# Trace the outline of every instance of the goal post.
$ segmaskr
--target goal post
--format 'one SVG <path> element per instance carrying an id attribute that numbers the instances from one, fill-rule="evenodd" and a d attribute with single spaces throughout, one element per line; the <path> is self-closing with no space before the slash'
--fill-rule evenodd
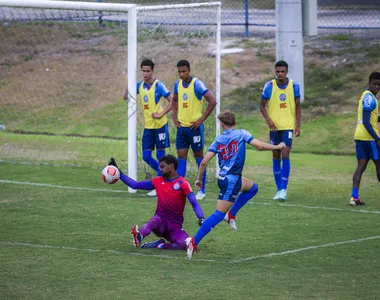
<path id="1" fill-rule="evenodd" d="M 140 99 L 136 100 L 136 82 L 142 79 L 138 66 L 143 59 L 150 58 L 155 62 L 155 75 L 172 91 L 178 76 L 176 65 L 179 60 L 186 59 L 191 63 L 192 75 L 202 80 L 216 96 L 217 104 L 215 111 L 205 122 L 205 148 L 211 143 L 220 130 L 216 115 L 220 112 L 221 80 L 220 51 L 221 45 L 221 3 L 217 2 L 148 6 L 141 7 L 131 4 L 33 0 L 0 0 L 0 122 L 4 130 L 0 130 L 0 162 L 74 167 L 78 166 L 96 168 L 102 168 L 110 157 L 115 157 L 122 170 L 127 170 L 130 177 L 143 179 L 155 174 L 143 160 L 141 148 L 143 125 Z M 171 146 L 166 152 L 176 156 L 175 142 L 176 132 L 170 113 L 168 117 Z M 195 177 L 198 166 L 189 152 L 187 177 Z M 126 79 L 129 93 L 127 101 L 121 99 Z M 209 165 L 209 179 L 214 180 L 214 167 Z M 100 10 L 102 14 L 102 23 L 98 23 Z"/>

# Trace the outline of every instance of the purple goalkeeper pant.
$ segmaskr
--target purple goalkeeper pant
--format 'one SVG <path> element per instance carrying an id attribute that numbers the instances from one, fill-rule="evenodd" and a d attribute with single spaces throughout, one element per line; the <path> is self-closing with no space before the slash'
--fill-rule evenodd
<path id="1" fill-rule="evenodd" d="M 154 215 L 149 221 L 142 226 L 140 230 L 140 234 L 144 237 L 148 236 L 152 232 L 157 236 L 166 239 L 170 243 L 165 243 L 161 249 L 176 250 L 186 250 L 186 246 L 185 239 L 189 237 L 187 233 L 183 230 L 180 224 L 171 221 L 164 217 L 158 215 Z"/>

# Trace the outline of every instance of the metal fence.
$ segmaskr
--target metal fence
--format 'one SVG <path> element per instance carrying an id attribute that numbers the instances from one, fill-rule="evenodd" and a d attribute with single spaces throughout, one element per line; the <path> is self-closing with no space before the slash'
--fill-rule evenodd
<path id="1" fill-rule="evenodd" d="M 318 11 L 317 24 L 318 28 L 322 33 L 326 30 L 368 30 L 370 35 L 375 34 L 374 30 L 380 29 L 380 0 L 317 0 Z M 224 35 L 254 36 L 258 35 L 272 37 L 275 32 L 275 0 L 220 0 L 222 3 L 222 29 Z M 181 0 L 137 0 L 133 1 L 123 0 L 80 0 L 78 1 L 97 2 L 120 3 L 136 3 L 139 5 L 152 5 L 182 3 L 189 3 L 189 1 Z M 193 0 L 190 2 L 206 2 L 206 0 Z M 362 32 L 363 36 L 369 34 Z"/>

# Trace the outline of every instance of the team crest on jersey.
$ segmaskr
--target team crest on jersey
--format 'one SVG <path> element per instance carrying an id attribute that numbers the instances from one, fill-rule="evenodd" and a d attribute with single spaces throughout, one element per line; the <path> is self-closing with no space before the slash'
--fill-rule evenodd
<path id="1" fill-rule="evenodd" d="M 148 100 L 149 100 L 147 95 L 144 95 L 144 99 L 143 100 L 144 102 L 148 102 Z"/>
<path id="2" fill-rule="evenodd" d="M 183 95 L 183 99 L 185 102 L 188 98 L 188 96 L 185 92 Z"/>
<path id="3" fill-rule="evenodd" d="M 279 98 L 281 102 L 282 101 L 285 101 L 286 99 L 286 95 L 284 94 L 280 94 Z"/>
<path id="4" fill-rule="evenodd" d="M 175 190 L 179 190 L 180 189 L 180 185 L 179 182 L 177 182 L 173 185 L 173 189 Z"/>

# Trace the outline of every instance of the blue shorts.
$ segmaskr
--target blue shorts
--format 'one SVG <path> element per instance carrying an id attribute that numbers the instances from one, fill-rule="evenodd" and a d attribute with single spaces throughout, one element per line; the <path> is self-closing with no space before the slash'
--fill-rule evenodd
<path id="1" fill-rule="evenodd" d="M 150 150 L 159 149 L 164 149 L 170 147 L 170 144 L 168 128 L 168 124 L 165 124 L 164 126 L 158 129 L 150 129 L 144 128 L 143 136 L 142 141 L 142 150 Z"/>
<path id="2" fill-rule="evenodd" d="M 269 135 L 270 139 L 270 144 L 274 145 L 278 145 L 280 142 L 284 142 L 286 146 L 292 148 L 293 134 L 293 130 L 279 130 L 277 131 L 271 131 Z"/>
<path id="3" fill-rule="evenodd" d="M 219 176 L 218 181 L 218 185 L 220 189 L 220 194 L 219 192 L 218 200 L 224 200 L 232 202 L 236 202 L 235 201 L 240 190 L 242 186 L 242 183 L 241 176 L 237 175 L 234 175 L 230 174 L 232 175 L 227 175 L 224 177 Z"/>
<path id="4" fill-rule="evenodd" d="M 204 147 L 204 124 L 202 124 L 199 128 L 195 129 L 193 129 L 189 127 L 179 127 L 177 131 L 176 142 L 176 148 L 179 149 L 187 149 L 191 146 L 193 152 L 196 152 L 203 149 Z"/>
<path id="5" fill-rule="evenodd" d="M 379 160 L 380 158 L 379 154 L 379 150 L 375 141 L 367 141 L 355 140 L 356 146 L 356 156 L 358 160 L 361 159 L 366 159 Z"/>

